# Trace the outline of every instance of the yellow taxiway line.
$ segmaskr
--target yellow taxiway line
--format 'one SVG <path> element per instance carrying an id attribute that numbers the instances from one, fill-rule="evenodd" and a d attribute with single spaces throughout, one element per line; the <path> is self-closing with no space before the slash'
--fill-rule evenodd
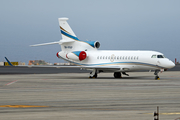
<path id="1" fill-rule="evenodd" d="M 15 108 L 27 108 L 40 107 L 49 107 L 47 106 L 40 106 L 26 105 L 1 105 L 0 107 L 4 107 Z"/>

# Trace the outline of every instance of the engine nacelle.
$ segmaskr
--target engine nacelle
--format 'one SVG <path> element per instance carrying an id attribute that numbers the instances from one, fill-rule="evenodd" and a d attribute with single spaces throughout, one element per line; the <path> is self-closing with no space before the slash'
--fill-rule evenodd
<path id="1" fill-rule="evenodd" d="M 93 47 L 95 48 L 99 48 L 100 47 L 100 43 L 97 41 L 84 41 Z"/>
<path id="2" fill-rule="evenodd" d="M 73 51 L 75 52 L 68 53 L 66 54 L 66 58 L 71 59 L 77 61 L 81 61 L 86 59 L 87 55 L 85 51 Z"/>
<path id="3" fill-rule="evenodd" d="M 59 59 L 60 58 L 59 53 L 58 51 L 56 55 Z"/>

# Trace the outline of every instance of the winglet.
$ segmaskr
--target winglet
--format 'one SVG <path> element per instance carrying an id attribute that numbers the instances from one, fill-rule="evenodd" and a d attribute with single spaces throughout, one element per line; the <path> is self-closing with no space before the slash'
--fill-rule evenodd
<path id="1" fill-rule="evenodd" d="M 10 66 L 13 66 L 9 60 L 5 57 L 6 60 Z"/>

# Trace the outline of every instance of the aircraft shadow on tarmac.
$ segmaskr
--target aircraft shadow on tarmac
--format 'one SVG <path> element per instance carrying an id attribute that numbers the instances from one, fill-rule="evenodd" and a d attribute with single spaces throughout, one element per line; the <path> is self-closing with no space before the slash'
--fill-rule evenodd
<path id="1" fill-rule="evenodd" d="M 55 77 L 49 77 L 49 79 L 77 79 L 92 80 L 104 80 L 102 79 L 111 80 L 133 80 L 131 79 L 138 80 L 154 80 L 154 76 L 139 76 L 125 77 L 127 76 L 120 78 L 114 78 L 113 76 L 111 77 L 101 77 L 103 76 L 96 78 L 90 78 L 83 76 L 58 76 L 60 77 L 57 76 Z"/>

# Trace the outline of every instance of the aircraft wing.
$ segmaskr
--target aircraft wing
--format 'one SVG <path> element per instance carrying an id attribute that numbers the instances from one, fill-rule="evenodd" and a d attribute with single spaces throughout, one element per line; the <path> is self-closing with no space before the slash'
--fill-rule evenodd
<path id="1" fill-rule="evenodd" d="M 96 69 L 101 70 L 105 69 L 108 70 L 106 69 L 111 70 L 119 70 L 120 68 L 120 66 L 73 66 L 67 65 L 69 66 L 65 65 L 60 65 L 62 66 L 56 65 L 17 65 L 19 66 L 14 66 L 15 67 L 21 66 L 22 67 L 43 67 L 58 68 L 73 68 L 88 69 Z M 6 57 L 5 58 L 9 64 L 9 65 L 13 66 L 11 63 Z"/>
<path id="2" fill-rule="evenodd" d="M 23 66 L 26 67 L 44 67 L 57 68 L 76 68 L 89 69 L 114 69 L 118 70 L 121 68 L 118 66 L 73 66 L 61 65 L 63 66 L 55 65 L 28 65 L 26 66 L 22 65 L 23 68 Z"/>

